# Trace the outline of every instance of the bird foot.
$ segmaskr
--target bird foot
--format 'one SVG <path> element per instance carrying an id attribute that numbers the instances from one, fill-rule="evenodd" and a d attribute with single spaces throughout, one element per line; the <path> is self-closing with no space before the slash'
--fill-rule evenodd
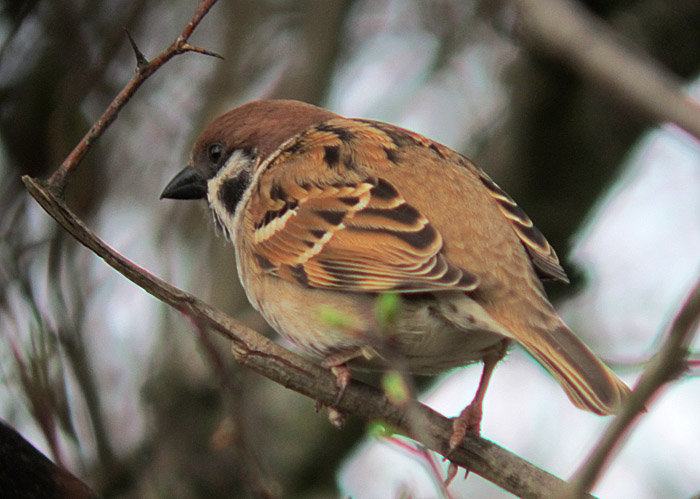
<path id="1" fill-rule="evenodd" d="M 470 404 L 462 411 L 458 417 L 453 420 L 453 433 L 449 440 L 449 450 L 448 457 L 456 448 L 460 446 L 467 434 L 467 433 L 472 432 L 480 435 L 481 428 L 482 410 L 480 405 Z"/>
<path id="2" fill-rule="evenodd" d="M 449 448 L 448 452 L 445 457 L 445 460 L 449 460 L 450 455 L 461 445 L 468 433 L 474 433 L 480 436 L 480 425 L 482 417 L 482 411 L 479 404 L 471 404 L 462 411 L 458 417 L 453 419 L 453 432 L 448 442 Z M 450 462 L 444 482 L 445 487 L 449 486 L 457 474 L 460 467 L 452 462 Z M 469 476 L 469 469 L 465 468 L 465 473 L 464 480 Z"/>
<path id="3" fill-rule="evenodd" d="M 337 409 L 344 396 L 352 378 L 351 371 L 345 364 L 348 359 L 348 354 L 340 354 L 327 357 L 322 363 L 323 367 L 329 368 L 336 379 L 336 384 L 338 389 L 338 393 L 335 400 L 328 408 L 328 420 L 335 428 L 339 429 L 343 428 L 347 419 L 346 415 Z M 318 413 L 323 406 L 322 402 L 316 401 L 315 409 Z"/>
<path id="4" fill-rule="evenodd" d="M 342 400 L 346 392 L 352 377 L 350 369 L 345 365 L 339 365 L 337 366 L 332 366 L 330 369 L 333 374 L 336 378 L 336 384 L 338 388 L 338 393 L 336 398 L 334 402 L 331 407 L 337 407 Z"/>
<path id="5" fill-rule="evenodd" d="M 448 487 L 456 476 L 459 470 L 459 466 L 452 462 L 450 462 L 448 468 L 446 476 L 444 482 L 443 482 L 445 487 Z M 470 470 L 465 467 L 465 472 L 464 479 L 466 480 L 469 474 Z"/>
<path id="6" fill-rule="evenodd" d="M 343 398 L 352 378 L 351 370 L 347 366 L 348 361 L 362 354 L 358 351 L 351 351 L 349 352 L 341 352 L 327 357 L 322 361 L 322 366 L 329 369 L 336 378 L 336 382 L 338 389 L 338 394 L 332 406 L 332 407 L 336 407 L 339 405 Z"/>

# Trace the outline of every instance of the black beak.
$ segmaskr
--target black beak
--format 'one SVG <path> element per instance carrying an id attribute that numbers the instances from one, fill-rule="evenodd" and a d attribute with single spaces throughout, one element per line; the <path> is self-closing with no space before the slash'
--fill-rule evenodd
<path id="1" fill-rule="evenodd" d="M 161 194 L 160 199 L 168 198 L 169 199 L 202 199 L 206 197 L 207 193 L 207 182 L 193 167 L 187 166 L 182 170 L 170 181 Z"/>

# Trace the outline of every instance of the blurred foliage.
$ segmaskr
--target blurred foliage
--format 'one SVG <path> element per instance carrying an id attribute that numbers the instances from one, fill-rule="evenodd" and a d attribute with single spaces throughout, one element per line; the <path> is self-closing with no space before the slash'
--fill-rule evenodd
<path id="1" fill-rule="evenodd" d="M 149 57 L 174 39 L 191 14 L 195 2 L 53 0 L 5 1 L 0 12 L 0 191 L 3 201 L 0 254 L 0 354 L 2 361 L 1 415 L 25 430 L 35 421 L 55 459 L 66 464 L 105 497 L 327 497 L 335 495 L 334 472 L 364 428 L 355 420 L 342 432 L 335 432 L 309 401 L 232 365 L 226 343 L 202 334 L 171 311 L 144 312 L 158 306 L 64 236 L 26 197 L 19 180 L 22 173 L 42 177 L 53 171 L 128 79 L 135 65 L 123 32 L 126 27 Z M 495 3 L 448 0 L 373 1 L 329 0 L 228 0 L 216 5 L 192 41 L 224 55 L 225 63 L 188 55 L 171 63 L 149 81 L 87 158 L 68 191 L 68 204 L 129 256 L 240 318 L 258 330 L 270 330 L 247 303 L 235 276 L 231 249 L 215 238 L 201 210 L 156 202 L 164 181 L 186 161 L 188 147 L 200 126 L 224 108 L 258 97 L 295 98 L 324 106 L 330 97 L 353 61 L 381 59 L 381 49 L 421 36 L 435 44 L 412 91 L 371 95 L 372 87 L 362 89 L 369 101 L 389 101 L 379 115 L 398 105 L 410 116 L 420 90 L 443 91 L 446 80 L 464 78 L 465 54 L 474 49 L 515 53 L 514 61 L 490 74 L 475 74 L 474 80 L 505 87 L 505 102 L 477 126 L 476 138 L 464 136 L 460 143 L 528 212 L 562 255 L 566 254 L 568 238 L 615 174 L 616 168 L 638 135 L 649 125 L 570 72 L 518 47 L 506 12 Z M 700 1 L 622 0 L 587 3 L 618 30 L 684 78 L 698 73 L 700 62 L 695 40 L 700 29 Z M 432 113 L 438 118 L 463 96 L 446 94 Z M 401 69 L 384 64 L 381 76 Z M 384 45 L 368 43 L 383 35 Z M 383 309 L 390 321 L 392 303 Z"/>

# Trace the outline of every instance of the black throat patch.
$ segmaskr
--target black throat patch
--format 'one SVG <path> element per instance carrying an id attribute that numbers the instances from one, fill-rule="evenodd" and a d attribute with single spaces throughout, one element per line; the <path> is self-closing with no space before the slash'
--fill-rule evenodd
<path id="1" fill-rule="evenodd" d="M 234 214 L 237 206 L 251 182 L 251 175 L 247 172 L 242 172 L 237 176 L 223 181 L 217 193 L 219 200 L 227 211 L 232 215 Z"/>

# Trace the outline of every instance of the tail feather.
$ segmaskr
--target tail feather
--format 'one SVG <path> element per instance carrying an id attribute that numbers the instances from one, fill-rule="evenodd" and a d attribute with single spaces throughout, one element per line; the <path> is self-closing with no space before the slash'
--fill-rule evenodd
<path id="1" fill-rule="evenodd" d="M 584 344 L 562 323 L 560 326 L 551 331 L 541 331 L 529 341 L 518 338 L 518 340 L 529 354 L 543 366 L 562 386 L 571 400 L 577 407 L 601 415 L 617 414 L 630 392 L 629 388 Z"/>

